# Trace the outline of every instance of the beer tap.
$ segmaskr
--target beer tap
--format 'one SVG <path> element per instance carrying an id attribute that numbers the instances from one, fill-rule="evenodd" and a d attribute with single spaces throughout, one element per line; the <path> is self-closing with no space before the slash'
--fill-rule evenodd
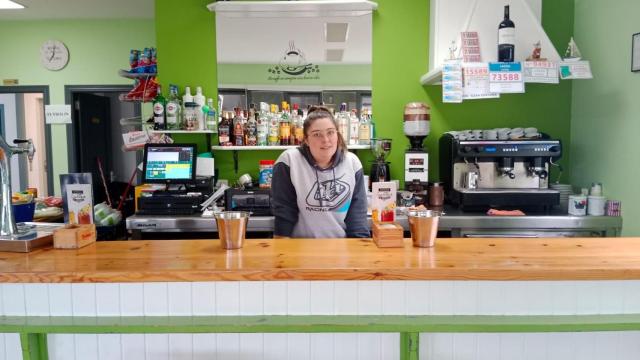
<path id="1" fill-rule="evenodd" d="M 25 140 L 17 139 L 12 142 L 18 146 L 12 146 L 8 144 L 2 136 L 0 136 L 0 182 L 2 201 L 0 212 L 0 238 L 5 239 L 17 239 L 29 233 L 20 232 L 17 227 L 13 216 L 11 186 L 11 180 L 10 157 L 15 154 L 27 153 L 30 164 L 30 170 L 32 167 L 32 162 L 35 152 L 35 148 L 31 139 Z"/>

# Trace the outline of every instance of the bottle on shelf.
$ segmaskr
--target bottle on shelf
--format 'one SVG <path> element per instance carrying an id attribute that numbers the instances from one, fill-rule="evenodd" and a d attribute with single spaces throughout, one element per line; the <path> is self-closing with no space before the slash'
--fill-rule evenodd
<path id="1" fill-rule="evenodd" d="M 278 110 L 278 106 L 274 104 L 271 104 L 271 112 L 269 115 L 269 124 L 268 141 L 268 145 L 273 146 L 280 145 L 279 140 L 279 123 Z"/>
<path id="2" fill-rule="evenodd" d="M 180 101 L 178 95 L 178 88 L 174 85 L 170 85 L 170 90 L 169 97 L 166 104 L 166 128 L 169 130 L 180 130 L 182 126 L 182 111 Z"/>
<path id="3" fill-rule="evenodd" d="M 498 30 L 498 62 L 514 62 L 515 52 L 515 26 L 514 22 L 510 18 L 509 9 L 509 5 L 504 5 L 504 18 L 502 22 L 500 22 Z"/>
<path id="4" fill-rule="evenodd" d="M 250 146 L 257 146 L 257 120 L 258 114 L 251 110 L 249 113 L 250 114 L 245 125 L 245 145 Z"/>
<path id="5" fill-rule="evenodd" d="M 193 96 L 192 96 L 190 91 L 190 87 L 186 86 L 188 87 L 185 87 L 185 93 L 182 97 L 182 107 L 183 105 L 182 111 L 184 115 L 185 109 L 185 104 L 194 102 Z M 184 121 L 183 123 L 183 127 L 186 127 L 186 123 Z"/>
<path id="6" fill-rule="evenodd" d="M 198 126 L 196 127 L 200 130 L 204 130 L 205 129 L 205 125 L 204 121 L 205 113 L 203 109 L 206 103 L 206 97 L 202 94 L 202 89 L 199 85 L 196 89 L 196 94 L 193 98 L 195 103 L 198 105 L 197 118 L 197 122 Z"/>
<path id="7" fill-rule="evenodd" d="M 244 128 L 243 123 L 244 125 L 242 109 L 236 106 L 235 111 L 235 116 L 233 120 L 233 146 L 241 146 L 245 145 L 244 142 Z"/>
<path id="8" fill-rule="evenodd" d="M 361 111 L 361 116 L 359 126 L 358 138 L 360 145 L 370 145 L 371 133 L 371 126 L 367 112 L 367 111 L 364 107 Z"/>
<path id="9" fill-rule="evenodd" d="M 166 127 L 166 117 L 165 110 L 167 102 L 165 98 L 162 94 L 160 85 L 158 85 L 157 94 L 153 100 L 153 108 L 154 130 L 164 130 Z"/>
<path id="10" fill-rule="evenodd" d="M 261 102 L 258 116 L 257 121 L 257 146 L 264 146 L 268 145 L 269 121 L 268 113 L 269 111 L 269 106 L 267 103 Z"/>
<path id="11" fill-rule="evenodd" d="M 350 119 L 346 109 L 347 109 L 347 104 L 343 102 L 340 106 L 340 110 L 336 117 L 336 122 L 338 127 L 338 131 L 341 135 L 343 139 L 345 144 L 349 144 L 349 123 Z"/>
<path id="12" fill-rule="evenodd" d="M 215 108 L 213 104 L 213 100 L 214 99 L 210 98 L 207 101 L 207 111 L 205 119 L 205 122 L 206 130 L 208 130 L 215 132 L 213 133 L 217 132 L 217 116 Z"/>
<path id="13" fill-rule="evenodd" d="M 360 120 L 357 115 L 357 111 L 356 109 L 352 109 L 349 115 L 349 122 L 350 126 L 349 131 L 350 136 L 349 137 L 349 145 L 358 145 L 359 143 L 359 126 Z"/>
<path id="14" fill-rule="evenodd" d="M 291 126 L 290 115 L 288 106 L 289 106 L 287 102 L 283 100 L 282 105 L 282 111 L 280 115 L 279 127 L 279 131 L 280 145 L 290 145 L 291 131 Z"/>
<path id="15" fill-rule="evenodd" d="M 220 146 L 227 146 L 231 145 L 231 125 L 230 116 L 231 118 L 230 112 L 224 112 L 223 118 L 218 127 L 218 137 Z"/>
<path id="16" fill-rule="evenodd" d="M 293 132 L 292 136 L 294 145 L 301 145 L 303 140 L 304 135 L 303 118 L 303 112 L 299 109 L 298 104 L 294 104 L 293 116 L 292 120 Z"/>

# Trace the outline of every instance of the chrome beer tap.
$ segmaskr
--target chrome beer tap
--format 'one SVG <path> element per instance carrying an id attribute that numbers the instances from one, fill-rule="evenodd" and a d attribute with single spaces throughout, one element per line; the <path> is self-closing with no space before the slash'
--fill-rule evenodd
<path id="1" fill-rule="evenodd" d="M 11 178 L 10 159 L 12 155 L 16 154 L 27 153 L 31 168 L 32 161 L 34 157 L 35 149 L 31 139 L 25 140 L 21 140 L 17 139 L 12 142 L 17 146 L 10 146 L 1 135 L 0 137 L 0 182 L 2 201 L 0 212 L 0 239 L 19 239 L 26 235 L 30 235 L 31 231 L 19 231 L 16 225 L 12 210 Z"/>

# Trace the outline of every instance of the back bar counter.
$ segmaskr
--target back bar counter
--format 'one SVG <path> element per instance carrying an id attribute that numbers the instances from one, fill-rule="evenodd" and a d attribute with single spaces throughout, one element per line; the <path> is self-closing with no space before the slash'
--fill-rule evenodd
<path id="1" fill-rule="evenodd" d="M 369 359 L 640 359 L 640 238 L 544 238 L 534 239 L 500 238 L 438 238 L 435 248 L 414 248 L 407 238 L 403 248 L 378 249 L 370 239 L 249 239 L 241 250 L 224 251 L 217 240 L 99 242 L 78 250 L 41 249 L 28 254 L 0 253 L 0 305 L 1 359 Z"/>
<path id="2" fill-rule="evenodd" d="M 471 213 L 453 209 L 445 208 L 446 215 L 440 219 L 439 229 L 442 235 L 453 237 L 590 237 L 611 237 L 620 236 L 622 227 L 622 218 L 605 216 L 575 216 L 564 214 L 554 213 L 546 215 L 510 216 L 488 216 L 482 213 Z M 133 239 L 152 239 L 162 233 L 169 233 L 163 238 L 172 237 L 179 238 L 188 233 L 204 233 L 217 231 L 215 220 L 211 217 L 191 216 L 152 216 L 134 215 L 126 219 L 127 229 Z M 265 233 L 272 233 L 275 219 L 271 216 L 252 216 L 249 221 L 247 232 L 252 233 L 260 233 L 258 237 L 267 237 Z M 410 231 L 406 217 L 400 216 L 397 221 L 404 227 L 405 231 Z"/>

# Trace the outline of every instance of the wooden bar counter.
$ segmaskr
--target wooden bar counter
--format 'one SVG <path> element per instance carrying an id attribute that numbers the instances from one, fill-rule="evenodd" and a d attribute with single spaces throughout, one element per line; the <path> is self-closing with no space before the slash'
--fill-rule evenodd
<path id="1" fill-rule="evenodd" d="M 41 249 L 28 254 L 0 252 L 0 343 L 5 343 L 5 359 L 62 360 L 88 358 L 113 359 L 209 358 L 226 359 L 252 358 L 275 359 L 417 359 L 430 360 L 446 358 L 507 359 L 609 359 L 614 352 L 618 359 L 640 359 L 640 238 L 441 238 L 434 248 L 414 248 L 410 239 L 405 239 L 403 248 L 380 249 L 369 239 L 249 239 L 241 250 L 222 251 L 218 240 L 99 242 L 78 250 Z M 571 357 L 561 349 L 586 349 Z"/>
<path id="2" fill-rule="evenodd" d="M 222 250 L 218 240 L 146 241 L 100 242 L 78 250 L 43 249 L 28 254 L 0 253 L 0 282 L 17 283 L 65 283 L 229 281 L 354 280 L 619 280 L 640 279 L 640 238 L 590 238 L 496 239 L 451 238 L 438 239 L 434 248 L 413 248 L 410 239 L 406 239 L 404 248 L 379 249 L 370 239 L 281 239 L 247 240 L 241 250 Z"/>

